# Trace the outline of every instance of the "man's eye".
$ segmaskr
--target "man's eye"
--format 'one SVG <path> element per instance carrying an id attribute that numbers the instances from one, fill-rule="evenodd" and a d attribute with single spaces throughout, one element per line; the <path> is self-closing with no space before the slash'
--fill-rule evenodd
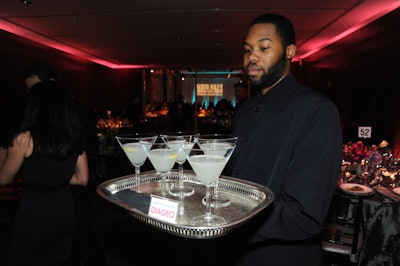
<path id="1" fill-rule="evenodd" d="M 248 54 L 251 53 L 251 49 L 246 49 L 245 47 L 244 52 L 244 53 Z"/>
<path id="2" fill-rule="evenodd" d="M 269 49 L 269 47 L 261 47 L 260 49 L 261 51 L 265 51 Z"/>

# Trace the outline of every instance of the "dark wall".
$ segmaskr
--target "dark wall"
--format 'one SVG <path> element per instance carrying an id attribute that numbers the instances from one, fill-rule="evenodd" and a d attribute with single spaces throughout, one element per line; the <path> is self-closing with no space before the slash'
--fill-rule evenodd
<path id="1" fill-rule="evenodd" d="M 328 95 L 337 105 L 341 116 L 345 142 L 358 140 L 357 133 L 358 126 L 372 126 L 372 138 L 363 141 L 378 144 L 384 139 L 388 141 L 392 147 L 396 145 L 400 150 L 400 94 L 399 90 L 400 78 L 400 52 L 398 48 L 400 44 L 400 8 L 370 24 L 339 41 L 320 51 L 303 61 L 301 65 L 294 63 L 294 70 L 298 79 L 304 83 Z"/>
<path id="2" fill-rule="evenodd" d="M 57 71 L 59 77 L 58 80 L 73 90 L 76 97 L 90 105 L 93 109 L 97 109 L 101 111 L 115 108 L 122 100 L 126 101 L 130 101 L 134 94 L 142 92 L 142 69 L 112 69 L 81 59 L 77 57 L 42 45 L 0 30 L 0 56 L 2 65 L 0 68 L 0 95 L 1 99 L 13 99 L 24 94 L 25 87 L 24 82 L 21 77 L 21 73 L 25 68 L 33 63 L 44 62 L 51 64 Z"/>
<path id="3" fill-rule="evenodd" d="M 124 102 L 124 104 L 129 104 L 135 95 L 142 93 L 142 69 L 110 69 L 102 66 L 45 46 L 18 36 L 0 30 L 0 57 L 1 61 L 0 72 L 0 115 L 1 119 L 0 134 L 0 146 L 6 146 L 11 134 L 18 125 L 24 109 L 26 93 L 24 81 L 21 76 L 24 69 L 34 63 L 45 62 L 53 66 L 56 70 L 58 74 L 58 80 L 69 88 L 74 94 L 77 99 L 86 104 L 95 112 L 97 116 L 106 116 L 106 110 L 110 109 L 114 110 Z"/>

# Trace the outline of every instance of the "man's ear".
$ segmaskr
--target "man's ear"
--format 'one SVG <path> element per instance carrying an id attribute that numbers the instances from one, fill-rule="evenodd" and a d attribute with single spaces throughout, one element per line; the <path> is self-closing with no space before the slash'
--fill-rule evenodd
<path id="1" fill-rule="evenodd" d="M 297 45 L 291 44 L 286 47 L 286 51 L 287 59 L 290 60 L 296 55 L 297 47 L 295 46 Z"/>

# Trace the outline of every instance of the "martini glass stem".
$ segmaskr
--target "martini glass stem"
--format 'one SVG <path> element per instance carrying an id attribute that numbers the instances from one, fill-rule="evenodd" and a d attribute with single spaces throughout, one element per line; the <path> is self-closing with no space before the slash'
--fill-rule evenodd
<path id="1" fill-rule="evenodd" d="M 139 193 L 141 189 L 140 186 L 140 168 L 139 166 L 135 166 L 135 177 L 136 189 Z"/>
<path id="2" fill-rule="evenodd" d="M 162 173 L 161 175 L 162 181 L 162 189 L 161 193 L 163 197 L 166 197 L 167 186 L 166 181 L 167 177 L 166 173 Z"/>
<path id="3" fill-rule="evenodd" d="M 192 187 L 184 185 L 184 174 L 183 163 L 178 163 L 178 184 L 172 186 L 172 187 L 168 192 L 172 195 L 177 197 L 181 197 L 190 196 L 194 194 L 194 190 Z"/>
<path id="4" fill-rule="evenodd" d="M 208 185 L 206 187 L 206 210 L 204 219 L 209 220 L 211 220 L 211 191 L 211 187 L 212 186 Z"/>
<path id="5" fill-rule="evenodd" d="M 217 198 L 218 200 L 219 196 L 219 178 L 217 178 L 215 182 L 213 197 L 213 198 Z"/>
<path id="6" fill-rule="evenodd" d="M 178 184 L 179 188 L 183 188 L 184 187 L 183 178 L 183 164 L 179 163 L 178 166 Z"/>

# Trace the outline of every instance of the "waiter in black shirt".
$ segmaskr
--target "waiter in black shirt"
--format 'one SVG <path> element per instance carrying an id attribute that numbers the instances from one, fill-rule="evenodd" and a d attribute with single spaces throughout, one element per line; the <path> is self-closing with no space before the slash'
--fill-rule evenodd
<path id="1" fill-rule="evenodd" d="M 291 61 L 296 54 L 295 33 L 292 23 L 285 17 L 277 14 L 266 14 L 258 17 L 251 23 L 244 39 L 244 52 L 243 61 L 245 72 L 256 94 L 248 99 L 237 112 L 233 121 L 232 134 L 238 136 L 237 146 L 227 166 L 227 175 L 262 184 L 270 188 L 274 193 L 274 201 L 268 208 L 242 228 L 224 239 L 220 252 L 220 265 L 312 266 L 323 266 L 322 245 L 319 237 L 335 190 L 340 172 L 342 155 L 342 136 L 337 108 L 328 98 L 314 90 L 297 82 L 290 70 Z"/>

